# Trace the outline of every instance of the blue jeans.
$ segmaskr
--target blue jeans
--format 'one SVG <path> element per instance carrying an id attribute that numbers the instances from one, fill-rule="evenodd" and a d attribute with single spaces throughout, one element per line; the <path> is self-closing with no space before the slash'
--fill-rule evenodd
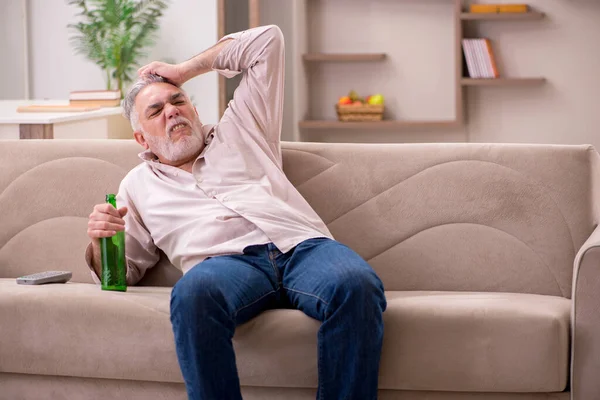
<path id="1" fill-rule="evenodd" d="M 246 322 L 265 310 L 276 308 L 295 308 L 322 322 L 318 334 L 318 384 L 317 399 L 376 400 L 380 357 L 384 330 L 382 316 L 386 306 L 383 285 L 368 263 L 348 247 L 328 238 L 318 238 L 304 241 L 287 253 L 282 253 L 272 244 L 248 246 L 242 255 L 222 256 L 207 259 L 187 272 L 174 286 L 171 297 L 171 316 L 178 358 L 190 400 L 240 400 L 241 395 L 232 340 L 236 326 Z"/>

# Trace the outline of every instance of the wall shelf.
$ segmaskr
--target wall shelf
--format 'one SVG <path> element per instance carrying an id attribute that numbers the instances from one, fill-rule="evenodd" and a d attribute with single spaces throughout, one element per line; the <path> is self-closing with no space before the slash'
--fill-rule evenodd
<path id="1" fill-rule="evenodd" d="M 386 59 L 386 53 L 308 53 L 303 55 L 303 60 L 310 62 L 353 62 L 376 61 L 380 61 Z"/>
<path id="2" fill-rule="evenodd" d="M 390 49 L 388 53 L 382 52 L 350 53 L 336 52 L 332 53 L 312 51 L 309 46 L 312 41 L 301 42 L 302 46 L 297 58 L 307 73 L 296 77 L 296 84 L 304 88 L 297 97 L 301 104 L 294 114 L 305 120 L 297 120 L 297 136 L 302 141 L 300 132 L 311 133 L 311 140 L 323 133 L 334 131 L 341 133 L 372 132 L 432 131 L 450 131 L 463 128 L 467 119 L 466 93 L 470 88 L 501 87 L 518 89 L 528 87 L 532 88 L 541 87 L 547 82 L 546 78 L 537 76 L 529 77 L 504 77 L 489 79 L 471 79 L 464 71 L 463 39 L 471 37 L 479 38 L 478 26 L 480 22 L 540 21 L 546 19 L 546 13 L 532 9 L 526 13 L 471 13 L 467 11 L 473 0 L 452 0 L 454 25 L 453 36 L 454 57 L 452 82 L 454 87 L 454 115 L 431 120 L 414 120 L 406 119 L 360 122 L 348 122 L 338 121 L 335 117 L 323 110 L 323 99 L 331 98 L 334 102 L 334 96 L 312 82 L 313 74 L 324 81 L 318 81 L 320 85 L 330 82 L 322 74 L 336 74 L 337 70 L 324 68 L 314 72 L 310 67 L 315 64 L 332 63 L 366 63 L 362 66 L 363 74 L 369 74 L 370 68 L 366 62 L 380 62 L 390 59 L 395 59 L 396 53 Z M 344 70 L 334 77 L 338 79 L 347 79 L 351 72 Z M 314 6 L 313 12 L 323 12 L 331 9 L 323 6 Z M 321 30 L 317 29 L 306 33 L 310 35 L 322 35 Z M 331 86 L 339 92 L 342 86 L 336 82 Z M 311 91 L 313 96 L 318 92 L 320 96 L 311 104 Z M 350 78 L 350 83 L 364 75 L 357 73 L 356 78 Z M 310 18 L 309 9 L 305 15 Z M 383 64 L 382 71 L 387 67 Z"/>
<path id="3" fill-rule="evenodd" d="M 462 86 L 536 86 L 544 84 L 546 81 L 546 79 L 541 77 L 536 77 L 534 78 L 496 78 L 484 79 L 462 78 L 461 83 Z"/>
<path id="4" fill-rule="evenodd" d="M 545 14 L 543 12 L 532 11 L 525 13 L 461 13 L 461 20 L 487 20 L 491 21 L 504 20 L 538 20 L 544 18 Z"/>
<path id="5" fill-rule="evenodd" d="M 428 121 L 410 120 L 391 120 L 360 122 L 345 122 L 334 120 L 305 120 L 299 122 L 299 128 L 304 129 L 357 129 L 380 130 L 414 129 L 427 128 L 442 128 L 446 129 L 459 127 L 461 124 L 454 120 L 432 120 Z"/>

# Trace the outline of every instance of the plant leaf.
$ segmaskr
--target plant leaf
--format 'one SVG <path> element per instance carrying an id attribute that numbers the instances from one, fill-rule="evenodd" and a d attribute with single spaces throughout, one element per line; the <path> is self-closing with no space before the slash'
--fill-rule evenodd
<path id="1" fill-rule="evenodd" d="M 169 4 L 169 0 L 67 0 L 67 3 L 77 9 L 76 16 L 79 21 L 66 26 L 73 32 L 69 39 L 76 53 L 85 56 L 106 71 L 107 76 L 111 77 L 121 84 L 125 82 L 130 82 L 141 57 L 146 55 L 146 50 L 155 43 L 156 34 L 159 28 L 159 21 Z"/>

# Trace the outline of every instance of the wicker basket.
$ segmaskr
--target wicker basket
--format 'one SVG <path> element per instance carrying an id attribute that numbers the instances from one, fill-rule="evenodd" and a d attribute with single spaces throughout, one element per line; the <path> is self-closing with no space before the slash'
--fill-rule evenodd
<path id="1" fill-rule="evenodd" d="M 336 108 L 339 121 L 352 121 L 356 122 L 361 121 L 380 121 L 383 119 L 384 105 L 372 105 L 368 104 L 356 105 L 343 105 L 337 104 Z"/>

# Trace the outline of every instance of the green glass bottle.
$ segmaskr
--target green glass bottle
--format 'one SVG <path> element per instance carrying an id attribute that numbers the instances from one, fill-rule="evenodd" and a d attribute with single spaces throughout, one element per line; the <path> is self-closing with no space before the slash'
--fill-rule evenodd
<path id="1" fill-rule="evenodd" d="M 106 238 L 101 238 L 102 280 L 101 290 L 122 291 L 127 291 L 126 277 L 127 265 L 125 255 L 125 231 L 119 231 L 114 236 Z M 113 205 L 116 209 L 116 196 L 113 194 L 106 194 L 106 202 Z"/>

